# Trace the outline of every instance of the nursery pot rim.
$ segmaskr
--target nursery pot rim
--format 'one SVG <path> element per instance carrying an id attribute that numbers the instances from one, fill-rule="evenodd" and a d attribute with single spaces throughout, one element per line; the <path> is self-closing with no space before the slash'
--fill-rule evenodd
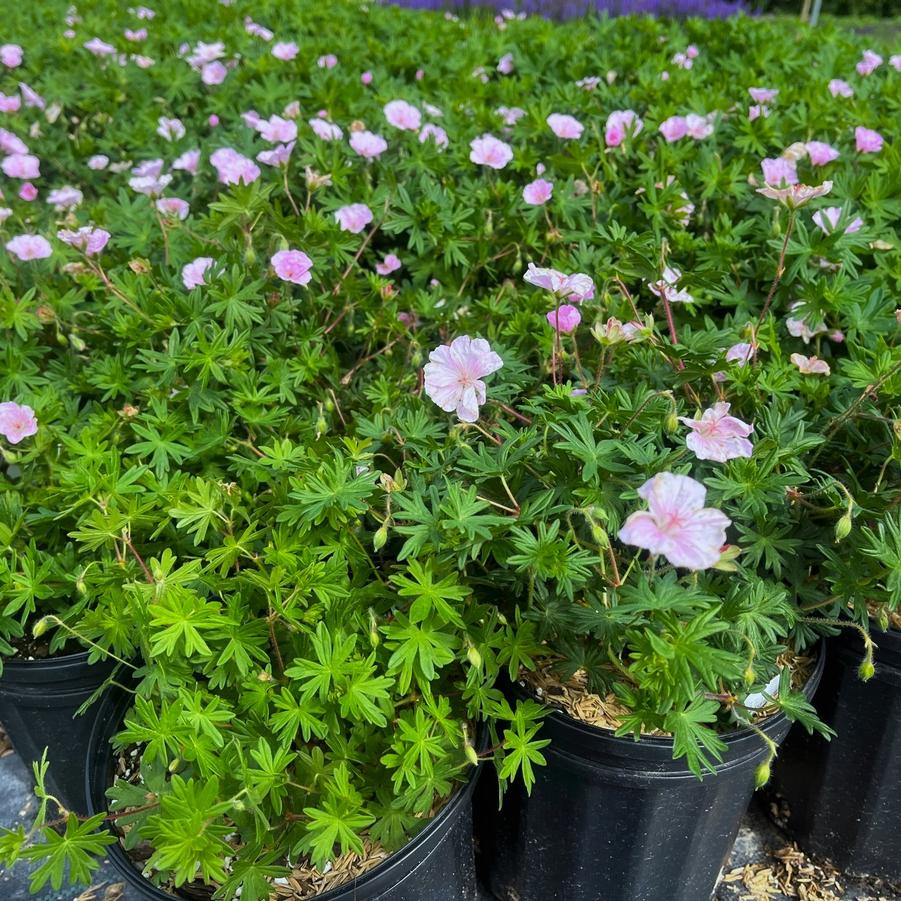
<path id="1" fill-rule="evenodd" d="M 447 821 L 454 818 L 461 807 L 470 803 L 483 767 L 487 763 L 483 760 L 466 781 L 458 785 L 441 808 L 413 838 L 379 864 L 361 875 L 324 892 L 310 897 L 307 901 L 357 901 L 357 892 L 384 878 L 390 878 L 391 872 L 430 840 Z M 89 815 L 105 812 L 106 807 L 96 804 L 97 797 L 105 796 L 108 779 L 104 778 L 102 788 L 97 777 L 99 772 L 109 773 L 113 755 L 110 739 L 118 729 L 131 702 L 131 696 L 122 692 L 108 695 L 102 699 L 88 744 L 85 771 L 85 788 Z M 106 848 L 105 854 L 126 881 L 139 888 L 156 901 L 168 901 L 187 897 L 176 890 L 174 894 L 163 890 L 152 884 L 130 858 L 120 842 Z M 479 742 L 480 751 L 487 747 L 488 734 L 482 730 Z M 102 827 L 121 839 L 111 822 L 105 821 Z"/>
<path id="2" fill-rule="evenodd" d="M 72 653 L 41 658 L 26 659 L 17 656 L 4 658 L 2 675 L 0 673 L 0 682 L 4 679 L 7 673 L 15 675 L 19 681 L 44 681 L 40 679 L 32 679 L 28 678 L 39 670 L 52 671 L 54 675 L 63 675 L 60 671 L 64 671 L 70 668 L 79 668 L 85 665 L 92 665 L 88 659 L 91 652 L 86 649 Z M 94 663 L 99 663 L 108 658 L 102 657 Z"/>
<path id="3" fill-rule="evenodd" d="M 673 736 L 642 735 L 636 739 L 631 735 L 617 736 L 614 729 L 588 723 L 574 717 L 559 708 L 545 702 L 545 706 L 551 711 L 544 721 L 563 731 L 594 742 L 608 742 L 623 748 L 632 748 L 638 755 L 644 750 L 652 752 L 672 750 L 674 743 Z M 810 648 L 817 650 L 816 663 L 801 690 L 809 701 L 815 692 L 825 667 L 826 650 L 825 641 L 821 640 Z M 745 726 L 716 734 L 732 748 L 748 740 L 759 741 L 759 736 L 755 729 Z M 756 723 L 757 728 L 766 733 L 778 729 L 787 717 L 780 709 Z M 514 680 L 511 685 L 518 698 L 537 700 L 535 693 L 523 686 L 519 680 Z"/>

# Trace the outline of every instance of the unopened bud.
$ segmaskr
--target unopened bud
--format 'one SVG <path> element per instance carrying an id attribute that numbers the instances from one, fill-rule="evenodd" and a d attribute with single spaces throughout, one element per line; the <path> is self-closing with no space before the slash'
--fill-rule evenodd
<path id="1" fill-rule="evenodd" d="M 664 426 L 667 433 L 672 434 L 679 430 L 679 420 L 675 411 L 671 409 L 665 420 Z"/>
<path id="2" fill-rule="evenodd" d="M 767 784 L 771 775 L 771 767 L 769 761 L 765 761 L 758 766 L 755 771 L 755 786 L 757 789 L 761 788 Z"/>
<path id="3" fill-rule="evenodd" d="M 879 628 L 882 632 L 888 631 L 890 623 L 888 612 L 884 609 L 880 609 L 877 616 L 877 620 Z"/>
<path id="4" fill-rule="evenodd" d="M 51 624 L 51 617 L 43 617 L 34 624 L 32 632 L 34 638 L 39 638 L 46 633 Z"/>
<path id="5" fill-rule="evenodd" d="M 170 763 L 167 770 L 171 773 L 175 773 L 181 767 L 181 762 L 179 758 L 174 758 Z"/>
<path id="6" fill-rule="evenodd" d="M 77 335 L 71 332 L 68 339 L 71 347 L 77 352 L 83 352 L 87 347 L 86 343 Z"/>
<path id="7" fill-rule="evenodd" d="M 258 681 L 264 682 L 268 682 L 272 680 L 272 677 L 270 673 L 266 671 L 262 671 L 257 675 Z"/>
<path id="8" fill-rule="evenodd" d="M 388 537 L 388 528 L 384 523 L 376 532 L 373 538 L 373 546 L 376 551 L 379 551 L 386 544 Z"/>
<path id="9" fill-rule="evenodd" d="M 465 753 L 468 761 L 474 766 L 479 766 L 479 760 L 478 755 L 476 751 L 473 746 L 467 743 L 465 746 Z"/>
<path id="10" fill-rule="evenodd" d="M 875 667 L 871 659 L 864 659 L 858 667 L 858 676 L 863 681 L 869 681 L 875 674 Z"/>
<path id="11" fill-rule="evenodd" d="M 369 621 L 370 629 L 369 636 L 371 647 L 376 648 L 380 643 L 380 637 L 378 629 L 378 621 L 374 612 L 370 607 L 369 614 Z"/>
<path id="12" fill-rule="evenodd" d="M 232 801 L 232 806 L 233 810 L 239 811 L 245 811 L 246 807 L 245 803 L 240 799 L 236 799 Z"/>
<path id="13" fill-rule="evenodd" d="M 744 681 L 747 686 L 750 686 L 754 684 L 756 677 L 755 671 L 753 665 L 749 664 L 744 673 L 743 676 Z"/>
<path id="14" fill-rule="evenodd" d="M 482 664 L 482 656 L 476 646 L 470 645 L 467 650 L 467 657 L 471 665 L 476 668 L 480 668 Z"/>
<path id="15" fill-rule="evenodd" d="M 600 548 L 606 550 L 609 546 L 609 537 L 607 532 L 600 526 L 596 524 L 593 524 L 591 530 L 593 538 Z"/>
<path id="16" fill-rule="evenodd" d="M 852 517 L 850 511 L 849 511 L 840 518 L 836 524 L 835 529 L 835 538 L 836 542 L 840 542 L 850 534 L 853 523 Z"/>
<path id="17" fill-rule="evenodd" d="M 253 265 L 256 261 L 257 258 L 256 253 L 251 243 L 247 243 L 244 254 L 244 258 L 245 262 L 249 265 Z"/>

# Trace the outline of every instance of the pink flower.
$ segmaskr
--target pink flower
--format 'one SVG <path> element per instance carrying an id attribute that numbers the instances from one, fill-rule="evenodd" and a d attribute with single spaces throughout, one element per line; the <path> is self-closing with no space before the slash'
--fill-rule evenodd
<path id="1" fill-rule="evenodd" d="M 293 42 L 277 42 L 272 48 L 271 53 L 273 57 L 283 61 L 289 61 L 294 59 L 299 53 L 299 48 L 297 44 Z"/>
<path id="2" fill-rule="evenodd" d="M 539 178 L 526 185 L 523 190 L 523 198 L 526 204 L 537 206 L 547 203 L 551 198 L 553 190 L 553 184 L 543 178 Z"/>
<path id="3" fill-rule="evenodd" d="M 352 133 L 349 140 L 351 148 L 358 154 L 366 159 L 371 159 L 376 158 L 387 149 L 388 145 L 386 141 L 381 135 L 375 134 L 369 131 L 358 131 Z"/>
<path id="4" fill-rule="evenodd" d="M 855 129 L 856 150 L 860 153 L 873 153 L 878 152 L 882 149 L 884 141 L 883 137 L 876 131 L 860 126 Z"/>
<path id="5" fill-rule="evenodd" d="M 607 119 L 605 129 L 605 142 L 608 147 L 620 146 L 627 136 L 636 136 L 643 130 L 643 122 L 633 110 L 618 110 L 611 113 Z"/>
<path id="6" fill-rule="evenodd" d="M 116 48 L 108 43 L 103 41 L 97 37 L 95 37 L 84 43 L 83 47 L 93 54 L 98 57 L 116 55 Z"/>
<path id="7" fill-rule="evenodd" d="M 494 112 L 501 117 L 505 125 L 512 126 L 521 118 L 525 115 L 525 110 L 518 107 L 512 107 L 500 106 Z"/>
<path id="8" fill-rule="evenodd" d="M 688 114 L 686 117 L 686 128 L 688 136 L 696 140 L 702 140 L 708 137 L 713 133 L 714 127 L 712 122 L 705 116 L 700 116 L 696 114 Z"/>
<path id="9" fill-rule="evenodd" d="M 19 110 L 21 106 L 21 98 L 17 95 L 10 95 L 8 96 L 0 92 L 0 111 L 5 112 L 15 112 Z"/>
<path id="10" fill-rule="evenodd" d="M 174 197 L 158 198 L 155 205 L 159 213 L 168 218 L 181 220 L 185 220 L 189 214 L 190 210 L 189 204 L 182 199 Z"/>
<path id="11" fill-rule="evenodd" d="M 397 255 L 390 253 L 384 257 L 383 262 L 376 264 L 376 270 L 379 275 L 386 276 L 402 267 L 402 263 Z"/>
<path id="12" fill-rule="evenodd" d="M 812 339 L 821 334 L 827 332 L 826 326 L 822 323 L 814 327 L 808 325 L 806 315 L 799 318 L 794 318 L 790 317 L 786 319 L 786 325 L 787 329 L 792 336 L 801 338 L 805 344 L 809 343 Z M 803 303 L 799 301 L 792 304 L 790 308 L 793 311 L 804 307 Z"/>
<path id="13" fill-rule="evenodd" d="M 687 126 L 686 119 L 682 116 L 670 116 L 659 125 L 659 131 L 668 143 L 674 142 L 686 136 L 687 132 Z"/>
<path id="14" fill-rule="evenodd" d="M 7 154 L 28 154 L 28 147 L 17 135 L 5 129 L 0 128 L 0 151 Z"/>
<path id="15" fill-rule="evenodd" d="M 127 40 L 134 42 L 140 42 L 146 40 L 148 36 L 148 31 L 145 27 L 140 29 L 124 29 L 124 35 Z"/>
<path id="16" fill-rule="evenodd" d="M 49 258 L 53 252 L 50 244 L 43 236 L 31 234 L 23 234 L 14 237 L 5 244 L 7 251 L 22 261 Z"/>
<path id="17" fill-rule="evenodd" d="M 546 317 L 550 325 L 560 332 L 569 334 L 578 326 L 581 321 L 581 315 L 576 307 L 568 304 L 563 304 L 553 311 L 547 313 Z"/>
<path id="18" fill-rule="evenodd" d="M 489 134 L 485 134 L 470 141 L 471 152 L 469 158 L 474 163 L 486 166 L 496 170 L 502 169 L 513 159 L 513 152 L 509 145 Z"/>
<path id="19" fill-rule="evenodd" d="M 901 72 L 901 55 L 892 55 L 889 60 L 890 65 L 897 71 Z"/>
<path id="20" fill-rule="evenodd" d="M 764 104 L 771 103 L 779 93 L 779 89 L 759 88 L 749 88 L 748 91 L 753 100 L 759 104 Z"/>
<path id="21" fill-rule="evenodd" d="M 220 123 L 219 117 L 215 114 L 211 114 L 208 118 L 208 125 L 213 128 L 217 127 Z"/>
<path id="22" fill-rule="evenodd" d="M 527 266 L 527 271 L 523 277 L 525 282 L 534 286 L 542 288 L 556 294 L 560 291 L 566 280 L 567 276 L 563 273 L 554 269 L 537 267 L 531 262 Z"/>
<path id="23" fill-rule="evenodd" d="M 438 148 L 445 148 L 448 144 L 448 137 L 446 131 L 441 127 L 431 123 L 427 123 L 421 130 L 419 136 L 419 142 L 422 143 L 432 140 Z"/>
<path id="24" fill-rule="evenodd" d="M 57 232 L 57 238 L 64 243 L 84 252 L 86 256 L 93 256 L 101 252 L 105 248 L 110 237 L 110 233 L 104 229 L 92 226 L 83 226 L 76 231 L 70 230 L 61 230 Z"/>
<path id="25" fill-rule="evenodd" d="M 356 203 L 341 207 L 335 213 L 335 218 L 339 225 L 341 230 L 356 234 L 362 231 L 373 219 L 373 213 L 367 205 L 360 203 Z"/>
<path id="26" fill-rule="evenodd" d="M 576 303 L 592 299 L 594 295 L 594 285 L 592 280 L 586 273 L 577 273 L 568 275 L 553 269 L 536 267 L 531 261 L 523 278 L 525 282 L 552 292 L 560 298 Z"/>
<path id="27" fill-rule="evenodd" d="M 373 75 L 371 71 L 365 71 L 361 74 L 360 79 L 362 84 L 367 85 L 371 84 L 373 80 Z"/>
<path id="28" fill-rule="evenodd" d="M 829 207 L 816 211 L 812 216 L 812 220 L 821 230 L 825 234 L 829 234 L 833 232 L 842 216 L 842 207 Z M 852 234 L 860 230 L 863 226 L 863 220 L 859 217 L 855 217 L 844 229 L 844 234 Z"/>
<path id="29" fill-rule="evenodd" d="M 763 188 L 758 188 L 757 192 L 770 199 L 777 200 L 790 209 L 796 209 L 804 205 L 814 198 L 824 196 L 830 192 L 832 187 L 832 182 L 827 180 L 818 186 L 809 186 L 801 184 L 796 184 L 777 188 L 769 185 Z"/>
<path id="30" fill-rule="evenodd" d="M 733 362 L 742 367 L 748 364 L 753 355 L 754 347 L 751 343 L 736 343 L 729 348 L 725 355 L 725 359 L 729 362 Z"/>
<path id="31" fill-rule="evenodd" d="M 38 424 L 34 411 L 30 406 L 18 404 L 14 402 L 2 402 L 0 406 L 0 432 L 11 444 L 16 445 L 25 438 L 37 434 Z"/>
<path id="32" fill-rule="evenodd" d="M 320 56 L 317 61 L 317 66 L 320 68 L 325 68 L 330 69 L 335 67 L 338 63 L 337 57 L 333 54 L 325 54 L 327 55 Z"/>
<path id="33" fill-rule="evenodd" d="M 403 100 L 393 100 L 384 105 L 383 111 L 388 123 L 397 128 L 405 130 L 418 131 L 421 125 L 421 113 L 416 107 Z"/>
<path id="34" fill-rule="evenodd" d="M 547 117 L 546 122 L 553 132 L 558 138 L 570 140 L 579 138 L 583 134 L 584 126 L 576 118 L 570 115 L 554 113 Z"/>
<path id="35" fill-rule="evenodd" d="M 37 198 L 38 194 L 37 188 L 30 182 L 24 182 L 19 190 L 18 195 L 22 201 L 31 202 Z"/>
<path id="36" fill-rule="evenodd" d="M 271 30 L 255 22 L 249 17 L 245 17 L 244 23 L 245 31 L 250 35 L 258 37 L 264 41 L 268 42 L 273 38 L 274 34 Z"/>
<path id="37" fill-rule="evenodd" d="M 210 157 L 210 162 L 217 171 L 219 182 L 228 185 L 241 183 L 250 184 L 260 177 L 260 169 L 254 162 L 231 148 L 225 148 L 217 149 Z"/>
<path id="38" fill-rule="evenodd" d="M 24 52 L 22 47 L 16 44 L 3 44 L 0 48 L 0 63 L 9 68 L 16 68 L 22 64 Z"/>
<path id="39" fill-rule="evenodd" d="M 870 74 L 883 63 L 883 58 L 878 54 L 870 50 L 866 50 L 863 54 L 862 58 L 856 65 L 857 72 L 862 76 L 866 76 Z"/>
<path id="40" fill-rule="evenodd" d="M 295 122 L 281 117 L 277 115 L 273 115 L 267 120 L 262 119 L 256 124 L 256 129 L 265 140 L 271 143 L 284 143 L 296 140 L 297 134 L 297 126 Z"/>
<path id="41" fill-rule="evenodd" d="M 766 184 L 777 187 L 783 185 L 793 185 L 798 183 L 798 178 L 795 162 L 783 157 L 762 159 L 761 166 L 764 178 Z"/>
<path id="42" fill-rule="evenodd" d="M 208 269 L 214 265 L 214 258 L 200 257 L 195 259 L 190 263 L 185 265 L 182 270 L 182 280 L 186 289 L 190 290 L 209 283 L 205 280 L 205 275 Z"/>
<path id="43" fill-rule="evenodd" d="M 624 543 L 647 549 L 654 555 L 663 555 L 673 566 L 694 570 L 704 570 L 716 564 L 726 540 L 726 529 L 732 522 L 720 510 L 703 507 L 707 491 L 702 484 L 687 476 L 663 471 L 649 480 L 638 491 L 639 496 L 648 502 L 648 510 L 631 513 L 618 535 Z"/>
<path id="44" fill-rule="evenodd" d="M 178 140 L 184 136 L 186 132 L 184 124 L 178 118 L 159 117 L 156 133 L 168 141 Z"/>
<path id="45" fill-rule="evenodd" d="M 815 141 L 805 143 L 805 145 L 810 161 L 813 166 L 821 166 L 825 165 L 839 157 L 839 151 L 827 143 Z"/>
<path id="46" fill-rule="evenodd" d="M 290 249 L 277 252 L 272 256 L 270 261 L 276 274 L 281 280 L 304 286 L 311 282 L 311 270 L 313 266 L 313 262 L 307 254 L 299 250 Z"/>
<path id="47" fill-rule="evenodd" d="M 749 107 L 748 116 L 749 121 L 753 121 L 760 117 L 769 118 L 770 111 L 768 107 L 764 105 L 753 105 Z"/>
<path id="48" fill-rule="evenodd" d="M 0 165 L 4 174 L 11 178 L 26 179 L 40 178 L 40 160 L 36 156 L 26 153 L 14 153 L 5 157 Z"/>
<path id="49" fill-rule="evenodd" d="M 508 53 L 502 56 L 497 64 L 496 69 L 499 73 L 504 75 L 511 74 L 515 69 L 512 53 Z"/>
<path id="50" fill-rule="evenodd" d="M 425 392 L 444 412 L 455 412 L 462 422 L 476 422 L 479 415 L 479 405 L 486 403 L 486 386 L 481 379 L 501 368 L 504 363 L 497 353 L 493 352 L 485 339 L 461 336 L 454 339 L 450 345 L 442 345 L 431 352 L 424 368 L 424 382 Z"/>
<path id="51" fill-rule="evenodd" d="M 686 440 L 687 447 L 701 460 L 711 460 L 722 463 L 735 458 L 752 456 L 753 447 L 748 437 L 753 431 L 753 426 L 729 415 L 730 403 L 718 402 L 712 407 L 705 410 L 700 419 L 691 419 L 687 417 L 678 417 L 691 431 Z"/>
<path id="52" fill-rule="evenodd" d="M 61 188 L 55 189 L 50 192 L 47 197 L 47 203 L 51 204 L 57 212 L 77 206 L 83 201 L 83 194 L 80 189 L 67 185 Z"/>
<path id="53" fill-rule="evenodd" d="M 791 361 L 799 370 L 803 374 L 808 374 L 829 375 L 831 371 L 828 362 L 819 359 L 815 356 L 808 357 L 794 352 L 790 357 Z"/>
<path id="54" fill-rule="evenodd" d="M 19 82 L 19 88 L 25 106 L 29 108 L 45 109 L 46 104 L 44 98 L 31 88 L 25 82 Z"/>
<path id="55" fill-rule="evenodd" d="M 201 71 L 201 79 L 204 84 L 208 86 L 213 86 L 221 84 L 225 79 L 228 73 L 226 66 L 218 60 L 203 64 Z"/>
<path id="56" fill-rule="evenodd" d="M 675 267 L 665 266 L 661 279 L 648 285 L 651 292 L 671 303 L 676 302 L 690 302 L 695 299 L 684 289 L 678 289 L 678 283 L 682 275 L 681 271 Z"/>
<path id="57" fill-rule="evenodd" d="M 109 164 L 109 157 L 101 154 L 97 154 L 90 157 L 87 162 L 87 165 L 89 169 L 97 171 L 105 169 Z"/>
<path id="58" fill-rule="evenodd" d="M 146 175 L 136 175 L 129 179 L 129 186 L 138 193 L 150 196 L 159 196 L 172 180 L 172 176 L 167 174 L 157 175 L 148 174 Z"/>
<path id="59" fill-rule="evenodd" d="M 340 127 L 321 118 L 314 118 L 309 120 L 309 125 L 320 140 L 331 141 L 339 140 L 343 137 L 343 133 Z"/>
<path id="60" fill-rule="evenodd" d="M 185 171 L 193 175 L 197 175 L 200 157 L 200 149 L 193 149 L 183 153 L 174 160 L 171 167 L 174 170 Z"/>
<path id="61" fill-rule="evenodd" d="M 257 154 L 256 159 L 263 164 L 273 166 L 287 166 L 292 152 L 295 145 L 294 141 L 287 144 L 280 144 L 269 150 L 262 151 Z"/>
<path id="62" fill-rule="evenodd" d="M 828 89 L 833 97 L 851 98 L 854 94 L 853 88 L 845 81 L 840 79 L 831 79 L 828 84 Z"/>

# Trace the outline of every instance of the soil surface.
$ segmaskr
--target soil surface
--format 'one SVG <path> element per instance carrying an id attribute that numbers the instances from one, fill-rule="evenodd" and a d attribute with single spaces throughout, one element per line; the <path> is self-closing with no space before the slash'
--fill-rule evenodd
<path id="1" fill-rule="evenodd" d="M 744 821 L 729 865 L 716 895 L 716 901 L 882 901 L 901 901 L 901 888 L 889 886 L 877 880 L 857 880 L 844 877 L 825 862 L 811 860 L 797 850 L 769 819 L 761 803 L 755 802 Z M 116 873 L 107 864 L 98 869 L 94 885 L 88 889 L 61 888 L 58 892 L 48 888 L 33 896 L 28 893 L 28 869 L 20 863 L 12 872 L 0 867 L 0 900 L 5 901 L 141 901 L 136 894 L 117 880 Z M 29 822 L 35 805 L 28 773 L 20 760 L 9 748 L 0 728 L 0 827 Z M 488 893 L 483 893 L 479 901 L 492 901 Z"/>

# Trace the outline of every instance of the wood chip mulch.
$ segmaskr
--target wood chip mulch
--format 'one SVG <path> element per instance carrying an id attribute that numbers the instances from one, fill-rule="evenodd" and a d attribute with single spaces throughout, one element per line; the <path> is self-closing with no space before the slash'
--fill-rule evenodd
<path id="1" fill-rule="evenodd" d="M 360 877 L 386 859 L 389 855 L 382 847 L 364 839 L 364 852 L 362 856 L 352 853 L 344 855 L 333 862 L 326 872 L 322 872 L 310 866 L 297 867 L 288 878 L 275 880 L 273 887 L 276 892 L 276 898 L 291 901 L 313 898 L 331 889 L 349 883 Z"/>
<path id="2" fill-rule="evenodd" d="M 0 724 L 0 759 L 14 753 L 12 746 L 7 737 L 3 729 L 2 724 Z"/>
<path id="3" fill-rule="evenodd" d="M 723 883 L 741 883 L 746 891 L 738 896 L 742 901 L 771 901 L 775 898 L 797 898 L 803 901 L 841 901 L 845 898 L 839 872 L 827 863 L 818 863 L 811 860 L 792 842 L 771 853 L 770 861 L 750 864 L 733 869 L 724 876 Z"/>

